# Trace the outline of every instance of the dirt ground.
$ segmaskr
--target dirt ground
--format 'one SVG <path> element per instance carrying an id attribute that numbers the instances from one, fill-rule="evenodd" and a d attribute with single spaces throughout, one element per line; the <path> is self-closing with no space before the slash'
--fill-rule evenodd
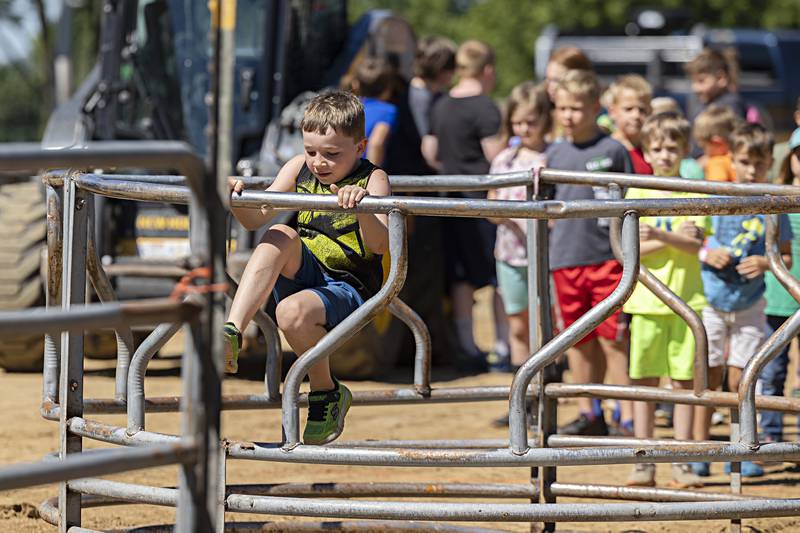
<path id="1" fill-rule="evenodd" d="M 489 402 L 480 404 L 374 407 L 355 406 L 348 416 L 344 439 L 440 439 L 507 438 L 507 429 L 493 427 L 492 421 L 504 413 L 505 402 Z M 526 483 L 530 474 L 527 468 L 376 468 L 314 465 L 289 465 L 262 462 L 228 461 L 228 483 L 253 483 L 363 481 Z M 0 371 L 0 466 L 18 462 L 38 460 L 58 447 L 57 424 L 42 419 L 38 413 L 42 376 L 34 374 L 5 374 Z M 53 527 L 36 518 L 36 505 L 57 493 L 57 487 L 53 485 L 0 493 L 0 531 L 26 533 L 55 531 Z M 84 510 L 83 527 L 102 529 L 174 522 L 174 509 L 160 507 L 133 505 Z M 276 411 L 237 411 L 223 413 L 223 436 L 233 439 L 268 441 L 280 441 L 280 413 Z M 760 496 L 800 497 L 800 469 L 788 463 L 767 467 L 767 477 L 744 481 L 744 493 Z M 683 532 L 698 528 L 708 532 L 726 531 L 729 523 L 722 521 L 701 522 L 593 524 L 560 524 L 558 531 L 614 531 Z M 559 480 L 565 482 L 623 484 L 630 467 L 623 466 L 565 467 L 557 469 Z M 146 382 L 147 396 L 178 394 L 180 390 L 177 362 L 173 360 L 155 360 Z M 88 397 L 111 397 L 113 389 L 113 362 L 93 360 L 87 363 L 86 391 Z M 160 468 L 118 475 L 109 478 L 158 486 L 175 486 L 176 468 Z M 438 386 L 508 385 L 512 379 L 509 374 L 490 374 L 450 379 L 434 369 L 434 380 Z M 794 518 L 745 520 L 743 531 L 774 532 L 800 531 L 800 519 Z M 179 433 L 179 420 L 177 414 L 149 414 L 146 429 L 159 432 Z M 245 378 L 226 379 L 224 393 L 260 393 L 264 387 L 256 375 Z M 726 491 L 728 480 L 720 464 L 714 464 L 705 490 Z M 228 513 L 227 521 L 275 520 L 284 522 L 297 519 Z M 491 524 L 471 524 L 503 531 L 529 531 L 529 524 Z M 355 390 L 391 388 L 397 385 L 373 382 L 347 382 Z M 573 402 L 564 402 L 559 409 L 560 423 L 570 420 L 577 413 Z M 668 465 L 658 465 L 659 486 L 665 486 L 669 479 Z M 787 439 L 797 439 L 794 417 L 787 417 Z M 124 416 L 97 416 L 99 420 L 125 425 Z M 397 382 L 410 383 L 410 370 L 397 376 Z M 86 440 L 85 446 L 92 449 L 102 444 Z M 715 434 L 724 436 L 725 426 L 717 426 Z M 659 435 L 668 436 L 669 432 L 660 428 Z"/>

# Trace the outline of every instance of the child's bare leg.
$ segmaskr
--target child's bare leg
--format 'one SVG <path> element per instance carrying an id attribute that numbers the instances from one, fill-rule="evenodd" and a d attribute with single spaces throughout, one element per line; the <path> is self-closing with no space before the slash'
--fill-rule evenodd
<path id="1" fill-rule="evenodd" d="M 254 250 L 243 272 L 238 289 L 232 303 L 228 319 L 240 330 L 244 330 L 256 312 L 265 302 L 273 288 L 279 274 L 292 278 L 300 268 L 302 261 L 302 251 L 300 238 L 295 230 L 285 225 L 275 225 L 268 230 L 262 238 L 260 243 Z"/>
<path id="2" fill-rule="evenodd" d="M 316 344 L 327 332 L 324 326 L 326 322 L 326 313 L 324 305 L 318 294 L 310 290 L 303 290 L 285 298 L 279 302 L 276 308 L 276 316 L 279 327 L 283 332 L 294 352 L 300 357 Z M 331 390 L 335 387 L 330 372 L 327 356 L 310 367 L 309 374 L 310 387 L 312 391 Z"/>
<path id="3" fill-rule="evenodd" d="M 702 441 L 703 440 L 709 440 L 710 436 L 710 428 L 711 416 L 713 412 L 712 408 L 700 406 L 694 406 L 693 434 L 694 440 Z M 722 385 L 723 369 L 722 365 L 709 368 L 708 376 L 709 390 L 716 390 Z"/>
<path id="4" fill-rule="evenodd" d="M 530 355 L 528 314 L 527 310 L 522 312 L 508 316 L 508 320 L 510 332 L 509 341 L 510 339 L 511 363 L 516 366 L 520 366 L 527 361 Z"/>
<path id="5" fill-rule="evenodd" d="M 742 368 L 728 366 L 727 381 L 729 390 L 734 393 L 738 393 L 738 389 L 742 373 Z"/>
<path id="6" fill-rule="evenodd" d="M 604 338 L 598 337 L 599 342 L 605 355 L 607 370 L 610 382 L 615 385 L 626 385 L 630 384 L 630 379 L 628 373 L 629 363 L 627 343 Z M 625 422 L 633 419 L 633 402 L 625 400 L 619 400 L 620 407 L 621 421 Z"/>
<path id="7" fill-rule="evenodd" d="M 606 362 L 603 356 L 603 352 L 597 338 L 594 338 L 568 350 L 567 354 L 571 376 L 571 381 L 576 384 L 599 383 L 603 382 L 606 369 Z M 578 403 L 580 412 L 584 414 L 591 414 L 593 411 L 592 399 L 580 397 Z"/>
<path id="8" fill-rule="evenodd" d="M 634 434 L 638 438 L 652 438 L 654 434 L 655 416 L 655 405 L 653 402 L 639 401 L 634 401 L 633 406 Z M 653 387 L 658 386 L 659 378 L 641 378 L 630 380 L 632 384 L 640 386 L 648 386 Z"/>
<path id="9" fill-rule="evenodd" d="M 458 339 L 462 349 L 470 355 L 478 355 L 480 351 L 474 341 L 473 327 L 474 287 L 470 284 L 466 282 L 457 282 L 452 286 L 451 293 L 453 309 L 453 317 L 456 327 Z"/>
<path id="10" fill-rule="evenodd" d="M 673 419 L 674 435 L 677 440 L 691 440 L 693 432 L 694 405 L 675 404 Z M 672 380 L 673 389 L 692 389 L 694 383 L 690 380 Z"/>

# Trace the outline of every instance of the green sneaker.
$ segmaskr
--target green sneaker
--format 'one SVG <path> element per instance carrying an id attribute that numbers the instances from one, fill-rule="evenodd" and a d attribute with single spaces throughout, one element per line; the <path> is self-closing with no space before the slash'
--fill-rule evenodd
<path id="1" fill-rule="evenodd" d="M 340 436 L 344 428 L 345 416 L 352 402 L 352 395 L 349 389 L 334 379 L 336 386 L 335 390 L 311 392 L 308 397 L 309 401 L 308 419 L 303 436 L 303 444 L 322 445 L 331 442 Z"/>
<path id="2" fill-rule="evenodd" d="M 238 359 L 242 341 L 242 334 L 232 322 L 226 322 L 223 327 L 223 334 L 225 341 L 225 365 L 224 372 L 230 374 L 234 374 L 238 372 Z"/>

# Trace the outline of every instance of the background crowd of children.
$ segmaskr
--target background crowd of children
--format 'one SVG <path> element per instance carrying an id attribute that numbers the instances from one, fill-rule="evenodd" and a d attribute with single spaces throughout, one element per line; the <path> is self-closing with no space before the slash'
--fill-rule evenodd
<path id="1" fill-rule="evenodd" d="M 417 75 L 406 90 L 393 95 L 389 65 L 365 62 L 352 85 L 365 102 L 370 154 L 392 174 L 392 162 L 381 158 L 392 143 L 416 143 L 427 171 L 444 175 L 500 173 L 543 167 L 581 171 L 618 172 L 730 182 L 795 184 L 800 175 L 800 127 L 785 144 L 775 145 L 772 133 L 759 124 L 758 112 L 748 108 L 736 92 L 737 68 L 728 53 L 706 48 L 685 67 L 694 89 L 685 114 L 674 98 L 653 96 L 649 83 L 639 75 L 622 75 L 604 91 L 584 52 L 574 47 L 558 48 L 551 57 L 543 83 L 524 82 L 513 89 L 500 110 L 490 96 L 496 81 L 494 53 L 487 44 L 472 40 L 457 46 L 443 37 L 422 39 L 417 54 Z M 771 274 L 765 254 L 765 215 L 643 217 L 640 222 L 641 262 L 702 317 L 709 339 L 710 387 L 737 390 L 742 369 L 770 334 L 800 307 Z M 443 247 L 454 325 L 460 347 L 459 365 L 470 370 L 513 371 L 528 358 L 527 257 L 524 220 L 484 219 L 448 219 L 443 227 Z M 645 287 L 639 285 L 620 313 L 615 313 L 567 353 L 571 382 L 629 384 L 692 388 L 695 341 L 687 325 Z M 620 280 L 622 269 L 610 250 L 608 219 L 561 219 L 550 224 L 550 266 L 560 327 L 567 327 L 610 294 Z M 618 402 L 613 423 L 607 423 L 599 402 L 579 397 L 580 417 L 559 429 L 565 434 L 654 436 L 654 404 L 646 402 Z M 478 350 L 473 337 L 473 292 L 484 286 L 493 287 L 496 342 L 489 355 Z M 712 410 L 684 405 L 673 409 L 674 436 L 681 440 L 708 440 Z M 778 216 L 780 252 L 795 276 L 800 275 L 800 214 Z M 763 370 L 762 393 L 782 396 L 788 367 L 788 348 Z M 672 483 L 679 487 L 701 486 L 701 477 L 709 475 L 709 463 L 672 464 Z M 553 189 L 556 200 L 608 199 L 606 188 L 561 184 Z M 419 136 L 411 139 L 393 138 L 398 111 L 407 105 Z M 761 420 L 764 441 L 783 439 L 782 415 L 765 411 Z M 638 486 L 655 485 L 655 464 L 639 464 L 634 467 L 627 483 Z M 627 198 L 693 197 L 688 194 L 631 188 L 625 192 Z M 527 198 L 524 186 L 489 191 L 492 199 L 521 200 Z M 741 470 L 745 476 L 763 475 L 761 466 L 745 462 Z M 800 101 L 795 119 L 800 126 Z"/>

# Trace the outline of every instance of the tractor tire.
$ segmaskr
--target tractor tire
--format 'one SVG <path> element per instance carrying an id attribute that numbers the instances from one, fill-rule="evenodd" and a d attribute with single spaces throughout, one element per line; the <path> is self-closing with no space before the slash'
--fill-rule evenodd
<path id="1" fill-rule="evenodd" d="M 46 247 L 46 204 L 40 184 L 31 181 L 0 185 L 0 311 L 20 310 L 43 305 L 45 295 L 42 274 L 42 256 Z M 38 371 L 42 369 L 43 353 L 43 335 L 15 338 L 0 338 L 0 367 L 8 371 Z"/>

